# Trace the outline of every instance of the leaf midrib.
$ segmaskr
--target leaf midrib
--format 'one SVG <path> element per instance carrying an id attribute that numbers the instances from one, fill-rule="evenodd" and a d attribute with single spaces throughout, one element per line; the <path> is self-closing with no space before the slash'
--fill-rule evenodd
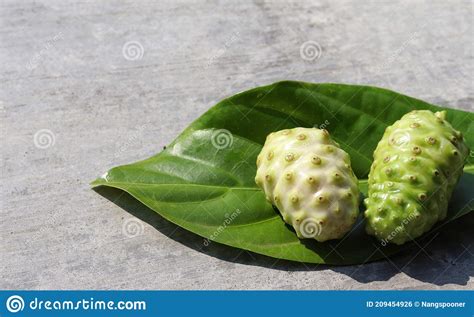
<path id="1" fill-rule="evenodd" d="M 111 185 L 134 186 L 132 185 L 146 186 L 182 186 L 199 187 L 220 188 L 228 190 L 240 190 L 255 191 L 259 191 L 260 189 L 256 187 L 229 186 L 211 185 L 206 184 L 186 183 L 148 183 L 126 182 L 120 182 L 110 181 L 99 179 L 92 183 L 93 186 Z"/>
<path id="2" fill-rule="evenodd" d="M 119 185 L 124 185 L 128 186 L 132 185 L 149 186 L 174 186 L 172 185 L 181 186 L 200 187 L 219 188 L 229 190 L 260 191 L 260 189 L 256 187 L 231 186 L 223 186 L 211 184 L 182 183 L 150 183 L 128 182 L 117 182 L 113 181 L 113 182 L 102 179 L 98 179 L 91 183 L 93 187 L 105 185 L 110 185 L 114 184 Z M 471 174 L 470 172 L 474 172 L 474 164 L 466 165 L 463 170 Z M 368 179 L 359 179 L 358 182 L 360 184 L 366 184 L 368 181 Z"/>

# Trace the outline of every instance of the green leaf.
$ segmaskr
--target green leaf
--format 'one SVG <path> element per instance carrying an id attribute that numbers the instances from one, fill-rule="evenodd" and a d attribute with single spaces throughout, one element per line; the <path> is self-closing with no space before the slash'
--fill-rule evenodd
<path id="1" fill-rule="evenodd" d="M 109 186 L 123 190 L 168 220 L 205 238 L 235 247 L 277 258 L 310 263 L 322 263 L 339 265 L 358 264 L 383 258 L 410 246 L 383 245 L 364 232 L 364 223 L 362 216 L 351 232 L 340 240 L 321 243 L 309 239 L 299 240 L 293 230 L 283 222 L 279 214 L 265 199 L 264 194 L 255 186 L 256 158 L 268 133 L 286 128 L 324 126 L 332 136 L 349 154 L 363 194 L 367 192 L 367 176 L 372 160 L 372 154 L 386 127 L 408 112 L 415 109 L 446 110 L 448 120 L 466 136 L 469 148 L 474 148 L 474 114 L 467 112 L 434 106 L 425 102 L 387 90 L 373 87 L 336 84 L 316 84 L 285 81 L 247 91 L 223 100 L 190 125 L 166 150 L 144 161 L 113 168 L 102 177 L 93 182 L 93 186 Z M 445 224 L 473 210 L 474 159 L 472 153 L 450 203 L 448 217 L 430 232 L 436 232 Z"/>

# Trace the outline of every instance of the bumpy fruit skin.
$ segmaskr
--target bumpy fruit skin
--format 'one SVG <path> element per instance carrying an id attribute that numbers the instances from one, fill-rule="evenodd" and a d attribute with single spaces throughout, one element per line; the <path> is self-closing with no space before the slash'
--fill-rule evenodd
<path id="1" fill-rule="evenodd" d="M 431 229 L 436 222 L 446 217 L 448 203 L 454 188 L 462 173 L 464 164 L 469 151 L 460 132 L 455 130 L 445 119 L 446 112 L 433 112 L 426 110 L 409 112 L 392 125 L 387 128 L 374 153 L 374 160 L 369 174 L 368 185 L 368 198 L 364 200 L 367 207 L 365 214 L 367 222 L 366 231 L 386 243 L 390 242 L 400 245 L 407 241 L 415 239 Z"/>
<path id="2" fill-rule="evenodd" d="M 328 240 L 341 238 L 353 225 L 359 213 L 358 204 L 359 191 L 357 185 L 357 180 L 351 168 L 349 155 L 340 148 L 338 144 L 331 140 L 328 131 L 314 128 L 295 128 L 271 133 L 267 138 L 262 150 L 257 159 L 257 174 L 255 180 L 265 193 L 268 201 L 277 207 L 285 222 L 293 226 L 299 238 L 313 238 L 320 242 Z"/>

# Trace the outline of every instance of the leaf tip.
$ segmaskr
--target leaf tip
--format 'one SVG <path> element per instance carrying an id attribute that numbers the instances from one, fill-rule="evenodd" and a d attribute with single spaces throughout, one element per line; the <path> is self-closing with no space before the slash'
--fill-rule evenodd
<path id="1" fill-rule="evenodd" d="M 107 181 L 107 176 L 108 172 L 106 172 L 98 178 L 91 182 L 90 185 L 92 188 L 103 185 L 106 185 Z"/>

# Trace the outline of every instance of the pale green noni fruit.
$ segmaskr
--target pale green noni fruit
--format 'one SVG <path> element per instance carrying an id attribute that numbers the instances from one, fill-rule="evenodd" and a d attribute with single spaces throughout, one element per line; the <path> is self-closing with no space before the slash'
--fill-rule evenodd
<path id="1" fill-rule="evenodd" d="M 367 207 L 365 214 L 367 222 L 366 231 L 370 234 L 375 236 L 384 243 L 392 242 L 399 245 L 416 238 L 431 229 L 436 222 L 446 218 L 448 203 L 454 188 L 462 173 L 464 164 L 469 151 L 460 132 L 455 130 L 445 119 L 446 112 L 433 112 L 426 110 L 421 110 L 407 113 L 399 120 L 387 128 L 374 153 L 374 160 L 369 174 L 368 185 L 368 198 L 364 200 Z"/>
<path id="2" fill-rule="evenodd" d="M 330 137 L 328 131 L 314 128 L 295 128 L 271 133 L 267 138 L 262 150 L 257 159 L 257 174 L 255 180 L 265 193 L 268 201 L 277 207 L 286 223 L 294 228 L 298 237 L 303 238 L 313 238 L 320 242 L 340 238 L 351 229 L 357 218 L 359 212 L 358 205 L 359 192 L 357 185 L 357 180 L 351 168 L 349 155 L 344 151 Z"/>

